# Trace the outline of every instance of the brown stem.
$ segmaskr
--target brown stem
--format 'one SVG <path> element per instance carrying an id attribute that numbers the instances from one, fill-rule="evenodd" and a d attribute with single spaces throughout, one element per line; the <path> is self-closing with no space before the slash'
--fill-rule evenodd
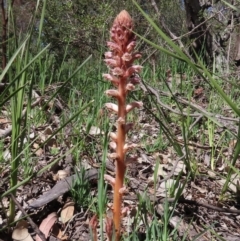
<path id="1" fill-rule="evenodd" d="M 118 119 L 117 134 L 117 149 L 116 170 L 116 174 L 114 190 L 113 212 L 113 217 L 116 235 L 116 240 L 120 239 L 121 214 L 122 195 L 119 191 L 123 186 L 124 181 L 124 177 L 126 168 L 125 163 L 125 157 L 124 148 L 126 132 L 125 132 L 126 110 L 126 87 L 125 80 L 121 78 L 119 86 L 119 93 L 120 97 L 118 99 L 118 118 L 120 118 L 124 120 L 124 122 L 120 121 L 120 119 Z"/>
<path id="2" fill-rule="evenodd" d="M 125 169 L 125 165 L 120 159 L 117 161 L 116 172 L 116 178 L 114 194 L 113 212 L 113 216 L 114 224 L 116 235 L 116 240 L 118 240 L 120 239 L 120 235 L 121 217 L 121 208 L 122 198 L 122 194 L 119 193 L 120 188 L 124 187 L 123 186 Z"/>

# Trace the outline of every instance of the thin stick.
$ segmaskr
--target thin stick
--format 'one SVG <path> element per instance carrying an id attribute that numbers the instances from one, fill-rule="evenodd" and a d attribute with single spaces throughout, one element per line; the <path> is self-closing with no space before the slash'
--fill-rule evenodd
<path id="1" fill-rule="evenodd" d="M 10 195 L 12 199 L 19 209 L 24 215 L 25 216 L 37 235 L 41 238 L 42 241 L 46 241 L 45 235 L 44 235 L 38 227 L 32 220 L 22 207 L 18 201 L 16 199 L 12 193 Z"/>

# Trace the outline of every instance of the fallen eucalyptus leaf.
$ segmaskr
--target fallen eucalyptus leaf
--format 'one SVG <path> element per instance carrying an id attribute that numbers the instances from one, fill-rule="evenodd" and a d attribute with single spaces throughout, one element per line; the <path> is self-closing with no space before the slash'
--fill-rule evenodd
<path id="1" fill-rule="evenodd" d="M 64 206 L 61 212 L 61 220 L 63 224 L 67 223 L 73 216 L 74 212 L 74 203 L 72 202 Z"/>
<path id="2" fill-rule="evenodd" d="M 42 221 L 39 228 L 45 236 L 47 238 L 52 227 L 56 221 L 57 219 L 57 214 L 54 212 L 50 214 Z M 36 239 L 36 241 L 42 241 L 42 240 L 37 234 Z"/>

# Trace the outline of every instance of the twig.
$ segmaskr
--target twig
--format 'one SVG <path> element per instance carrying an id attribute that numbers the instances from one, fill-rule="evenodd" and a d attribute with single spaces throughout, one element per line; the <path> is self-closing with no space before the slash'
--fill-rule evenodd
<path id="1" fill-rule="evenodd" d="M 198 111 L 203 113 L 206 116 L 215 117 L 216 119 L 230 121 L 237 123 L 239 122 L 239 118 L 236 118 L 226 117 L 219 114 L 215 114 L 207 111 L 205 109 L 198 105 L 182 98 L 179 96 L 174 96 L 177 100 L 183 104 L 189 105 L 189 106 Z M 171 97 L 171 94 L 166 92 L 160 91 L 160 93 L 161 95 Z"/>
<path id="2" fill-rule="evenodd" d="M 145 84 L 143 80 L 140 86 L 144 91 L 147 91 L 152 94 L 157 98 L 157 103 L 161 105 L 164 109 L 165 108 L 173 113 L 183 116 L 197 117 L 198 118 L 204 116 L 205 116 L 212 119 L 216 124 L 223 128 L 227 129 L 230 133 L 235 134 L 231 129 L 236 128 L 234 129 L 237 133 L 237 126 L 232 124 L 227 125 L 226 122 L 233 122 L 238 123 L 240 118 L 236 118 L 226 117 L 219 114 L 210 113 L 200 106 L 196 104 L 182 98 L 176 95 L 174 95 L 174 98 L 180 103 L 187 105 L 196 110 L 200 112 L 201 113 L 193 114 L 187 113 L 183 111 L 181 111 L 175 110 L 170 107 L 162 102 L 160 99 L 159 95 L 166 96 L 172 98 L 173 96 L 169 93 L 161 91 L 159 91 L 159 93 L 150 86 Z"/>
<path id="3" fill-rule="evenodd" d="M 76 216 L 77 218 L 77 216 L 82 214 L 82 212 L 80 213 L 78 213 L 74 215 L 73 216 L 68 222 L 68 223 L 65 228 L 62 234 L 62 238 L 63 237 L 68 228 L 70 224 L 74 219 Z M 92 203 L 85 212 L 83 216 L 83 218 L 87 218 L 86 217 L 91 207 L 93 206 L 94 202 L 92 202 Z M 80 225 L 79 230 L 84 224 L 84 223 Z"/>
<path id="4" fill-rule="evenodd" d="M 234 210 L 227 208 L 221 208 L 210 204 L 204 203 L 194 200 L 188 200 L 184 198 L 181 198 L 177 201 L 180 203 L 184 203 L 192 205 L 200 206 L 204 207 L 208 209 L 211 209 L 215 211 L 220 212 L 231 213 L 240 214 L 240 210 Z"/>
<path id="5" fill-rule="evenodd" d="M 10 195 L 12 199 L 19 209 L 24 215 L 25 216 L 37 235 L 41 238 L 42 241 L 46 241 L 45 235 L 41 232 L 41 229 L 40 231 L 37 225 L 36 225 L 25 211 L 23 208 L 16 199 L 12 193 Z"/>
<path id="6" fill-rule="evenodd" d="M 148 85 L 145 84 L 145 83 L 140 85 L 143 90 L 146 91 L 146 90 L 152 94 L 155 95 L 156 99 L 157 98 L 158 105 L 159 104 L 166 109 L 172 112 L 173 113 L 183 116 L 198 117 L 202 114 L 190 114 L 186 112 L 183 111 L 181 112 L 177 110 L 175 110 L 170 107 L 162 102 L 160 99 L 158 92 Z"/>
<path id="7" fill-rule="evenodd" d="M 203 115 L 201 114 L 191 114 L 184 112 L 182 112 L 175 110 L 161 102 L 159 95 L 167 96 L 168 97 L 172 97 L 170 93 L 162 91 L 159 92 L 159 93 L 150 86 L 144 83 L 146 81 L 142 81 L 142 83 L 140 86 L 145 92 L 147 91 L 156 96 L 157 100 L 160 105 L 176 114 L 186 116 L 195 117 L 199 117 Z M 239 120 L 238 118 L 226 117 L 218 114 L 214 114 L 207 111 L 200 106 L 191 102 L 190 102 L 187 100 L 185 100 L 179 96 L 174 96 L 177 100 L 183 104 L 184 104 L 188 105 L 194 109 L 199 111 L 203 113 L 203 114 L 207 116 L 214 117 L 217 119 L 223 120 L 230 121 L 237 123 L 239 122 Z"/>
<path id="8" fill-rule="evenodd" d="M 163 28 L 166 32 L 168 32 L 174 42 L 175 39 L 178 43 L 181 49 L 183 49 L 184 52 L 188 57 L 189 58 L 193 61 L 193 60 L 186 48 L 185 49 L 183 42 L 182 44 L 181 38 L 176 36 L 167 26 L 165 23 L 165 22 L 158 7 L 157 6 L 157 2 L 156 4 L 155 0 L 151 0 L 151 3 L 155 10 L 157 14 L 159 20 Z"/>
<path id="9" fill-rule="evenodd" d="M 199 115 L 201 116 L 197 117 L 195 121 L 194 120 L 194 124 L 193 122 L 188 129 L 188 131 L 192 130 L 193 127 L 202 119 L 203 115 Z"/>

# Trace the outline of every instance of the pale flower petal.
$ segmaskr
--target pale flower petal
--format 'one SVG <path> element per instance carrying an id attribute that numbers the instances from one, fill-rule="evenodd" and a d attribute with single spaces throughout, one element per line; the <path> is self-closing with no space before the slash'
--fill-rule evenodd
<path id="1" fill-rule="evenodd" d="M 117 121 L 118 124 L 125 124 L 125 119 L 121 117 L 119 117 Z"/>
<path id="2" fill-rule="evenodd" d="M 134 65 L 129 68 L 128 69 L 125 74 L 126 77 L 130 77 L 131 76 L 135 73 L 139 73 L 142 69 L 143 67 L 140 65 Z"/>
<path id="3" fill-rule="evenodd" d="M 126 89 L 130 91 L 134 90 L 135 88 L 134 84 L 130 83 L 129 82 L 126 86 Z"/>
<path id="4" fill-rule="evenodd" d="M 122 216 L 124 217 L 129 213 L 127 212 L 131 212 L 130 211 L 129 207 L 124 207 L 121 212 Z"/>
<path id="5" fill-rule="evenodd" d="M 113 56 L 113 52 L 108 51 L 110 52 L 105 52 L 105 58 L 112 58 Z"/>
<path id="6" fill-rule="evenodd" d="M 109 50 L 118 50 L 116 51 L 121 52 L 121 48 L 118 44 L 111 42 L 107 42 L 107 46 L 111 49 Z"/>
<path id="7" fill-rule="evenodd" d="M 122 57 L 122 60 L 126 61 L 130 61 L 132 58 L 132 54 L 126 53 L 124 53 Z"/>
<path id="8" fill-rule="evenodd" d="M 109 90 L 105 91 L 105 93 L 106 95 L 118 98 L 119 96 L 119 92 L 116 90 L 110 89 L 112 90 Z"/>
<path id="9" fill-rule="evenodd" d="M 136 42 L 135 41 L 131 41 L 128 45 L 127 47 L 127 51 L 129 52 L 133 52 L 132 51 L 135 47 L 136 46 Z"/>
<path id="10" fill-rule="evenodd" d="M 139 146 L 138 145 L 134 143 L 129 143 L 131 144 L 125 144 L 124 147 L 124 151 L 125 153 L 130 150 L 135 148 Z"/>
<path id="11" fill-rule="evenodd" d="M 114 132 L 110 132 L 110 134 L 109 135 L 111 139 L 115 142 L 117 142 L 117 136 Z"/>
<path id="12" fill-rule="evenodd" d="M 131 111 L 131 110 L 135 108 L 139 108 L 143 106 L 143 104 L 140 100 L 139 102 L 135 101 L 136 102 L 133 102 L 127 105 L 126 107 L 126 111 L 127 113 Z"/>
<path id="13" fill-rule="evenodd" d="M 135 53 L 132 55 L 134 60 L 137 59 L 141 58 L 143 56 L 139 53 Z"/>
<path id="14" fill-rule="evenodd" d="M 105 228 L 106 233 L 107 237 L 107 241 L 111 241 L 112 239 L 113 233 L 112 235 L 114 227 L 113 220 L 112 218 L 106 217 Z M 96 239 L 97 241 L 97 238 Z"/>
<path id="15" fill-rule="evenodd" d="M 117 144 L 116 143 L 112 141 L 112 142 L 109 143 L 110 148 L 114 150 L 116 150 L 117 146 Z"/>
<path id="16" fill-rule="evenodd" d="M 113 24 L 113 26 L 117 26 L 121 27 L 124 26 L 126 28 L 130 28 L 128 29 L 132 28 L 133 22 L 132 18 L 131 17 L 127 11 L 126 10 L 122 10 L 117 16 L 114 21 Z"/>
<path id="17" fill-rule="evenodd" d="M 115 60 L 110 58 L 111 59 L 105 59 L 104 61 L 109 67 L 114 68 L 112 67 L 117 67 L 118 65 L 118 61 Z"/>
<path id="18" fill-rule="evenodd" d="M 123 187 L 119 189 L 119 193 L 122 194 L 123 194 L 127 192 L 127 190 L 126 186 L 123 186 Z"/>
<path id="19" fill-rule="evenodd" d="M 122 69 L 118 67 L 117 67 L 112 70 L 112 74 L 115 76 L 123 76 L 124 73 Z"/>
<path id="20" fill-rule="evenodd" d="M 103 74 L 103 78 L 105 78 L 105 79 L 110 81 L 116 86 L 118 86 L 119 82 L 119 79 L 117 77 L 110 74 Z"/>
<path id="21" fill-rule="evenodd" d="M 110 159 L 117 159 L 119 156 L 118 157 L 117 153 L 109 153 L 108 156 Z"/>
<path id="22" fill-rule="evenodd" d="M 108 182 L 112 187 L 113 189 L 115 185 L 115 178 L 112 177 L 112 176 L 105 174 L 104 176 L 104 180 Z"/>

